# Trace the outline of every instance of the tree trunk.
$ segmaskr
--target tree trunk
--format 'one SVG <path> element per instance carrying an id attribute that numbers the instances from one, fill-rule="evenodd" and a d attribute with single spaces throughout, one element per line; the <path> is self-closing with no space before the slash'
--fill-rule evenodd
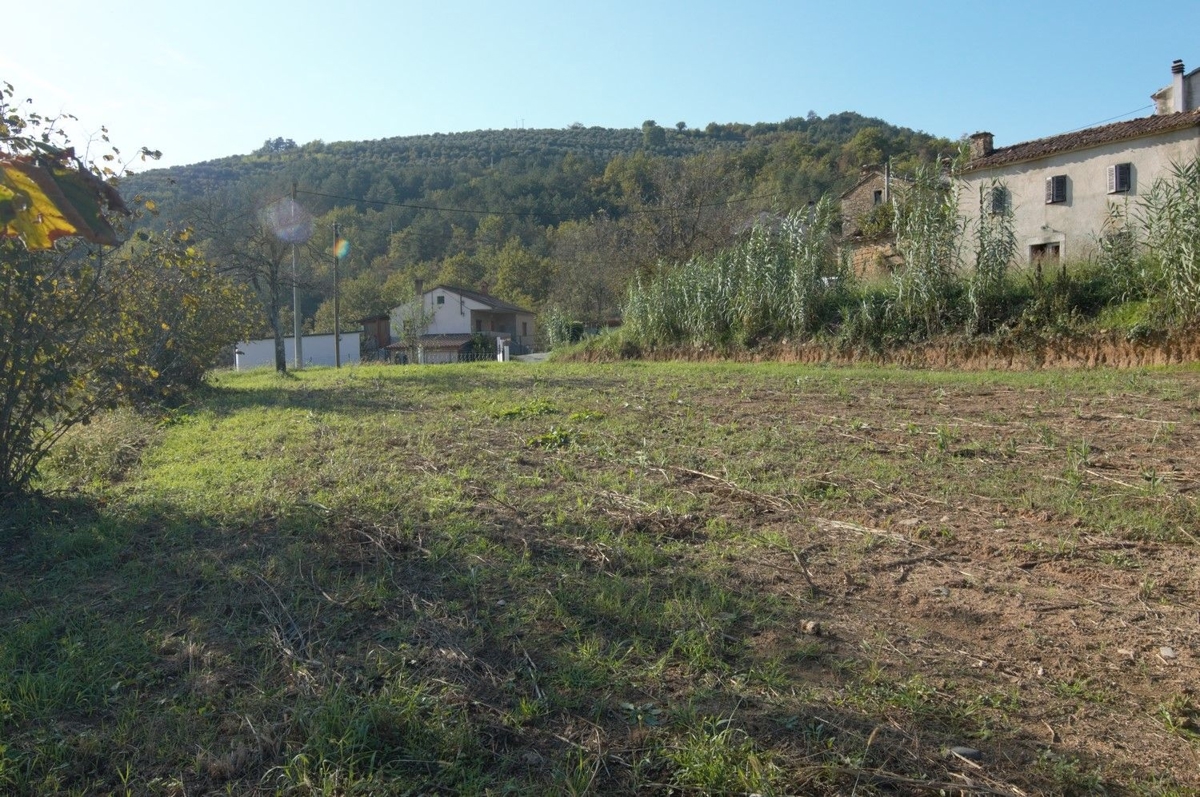
<path id="1" fill-rule="evenodd" d="M 284 337 L 281 329 L 278 305 L 276 304 L 271 310 L 269 314 L 270 325 L 272 329 L 274 337 L 275 361 L 275 368 L 278 373 L 286 373 L 287 369 L 287 364 Z"/>

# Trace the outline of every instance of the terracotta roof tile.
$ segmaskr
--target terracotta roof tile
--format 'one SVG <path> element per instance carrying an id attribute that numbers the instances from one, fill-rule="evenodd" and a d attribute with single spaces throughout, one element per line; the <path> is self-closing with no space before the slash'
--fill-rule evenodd
<path id="1" fill-rule="evenodd" d="M 471 343 L 475 336 L 470 333 L 452 333 L 450 334 L 428 334 L 420 336 L 420 346 L 429 349 L 456 349 Z M 408 348 L 408 343 L 404 341 L 398 341 L 388 345 L 386 348 L 394 350 L 402 350 Z M 489 337 L 496 337 L 496 333 L 484 333 Z"/>
<path id="2" fill-rule="evenodd" d="M 1200 126 L 1200 109 L 1192 111 L 1140 118 L 1034 140 L 996 149 L 989 155 L 970 161 L 963 171 L 968 172 L 1037 159 L 1060 153 L 1078 150 L 1115 142 L 1168 132 L 1193 126 Z"/>
<path id="3" fill-rule="evenodd" d="M 531 311 L 525 309 L 490 295 L 461 287 L 444 284 L 440 284 L 424 293 L 428 293 L 440 289 L 455 293 L 478 302 L 489 306 L 494 310 L 534 315 Z"/>

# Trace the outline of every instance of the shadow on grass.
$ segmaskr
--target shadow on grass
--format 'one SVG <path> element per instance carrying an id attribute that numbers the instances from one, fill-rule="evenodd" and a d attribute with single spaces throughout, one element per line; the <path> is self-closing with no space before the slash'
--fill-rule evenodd
<path id="1" fill-rule="evenodd" d="M 238 387 L 239 376 L 217 375 L 198 396 L 198 404 L 220 416 L 227 416 L 249 408 L 286 408 L 357 415 L 420 410 L 429 396 L 463 395 L 467 401 L 476 401 L 482 407 L 510 396 L 542 393 L 622 390 L 632 383 L 644 390 L 636 364 L 602 366 L 612 373 L 602 377 L 595 375 L 595 365 L 557 365 L 552 371 L 522 364 L 451 364 L 420 366 L 384 365 L 344 369 L 337 374 L 327 369 L 280 378 L 273 375 L 261 375 L 253 387 Z"/>
<path id="2" fill-rule="evenodd" d="M 633 793 L 669 784 L 686 791 L 843 793 L 850 785 L 906 791 L 903 777 L 945 782 L 974 774 L 940 752 L 977 728 L 928 695 L 906 708 L 885 688 L 880 702 L 848 703 L 815 699 L 816 683 L 862 693 L 859 665 L 795 631 L 799 608 L 770 602 L 695 555 L 703 535 L 675 539 L 615 526 L 606 520 L 541 522 L 484 502 L 443 516 L 377 517 L 300 507 L 290 514 L 222 522 L 165 504 L 137 504 L 115 509 L 76 498 L 50 498 L 24 503 L 0 527 L 0 788 L 13 794 L 180 791 L 341 789 L 371 794 L 442 790 L 456 793 L 511 788 L 552 795 L 585 784 L 594 793 Z M 1013 738 L 993 749 L 1014 781 L 1037 791 L 1085 783 L 1093 767 L 1063 758 L 1050 775 L 1014 773 L 1035 758 L 1033 740 Z M 771 633 L 775 646 L 754 644 L 758 633 Z"/>

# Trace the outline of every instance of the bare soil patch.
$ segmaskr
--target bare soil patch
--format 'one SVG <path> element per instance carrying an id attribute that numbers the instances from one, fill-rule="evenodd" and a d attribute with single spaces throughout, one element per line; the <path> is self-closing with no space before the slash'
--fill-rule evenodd
<path id="1" fill-rule="evenodd" d="M 789 539 L 791 552 L 764 559 L 761 553 L 736 558 L 748 588 L 799 600 L 815 596 L 809 617 L 820 624 L 822 657 L 868 660 L 894 684 L 912 676 L 938 694 L 964 701 L 981 697 L 980 714 L 995 710 L 996 737 L 963 742 L 984 750 L 985 766 L 949 757 L 948 779 L 956 768 L 976 785 L 1003 793 L 1088 792 L 1090 781 L 1054 782 L 1055 756 L 1066 753 L 1104 774 L 1093 786 L 1124 789 L 1169 775 L 1186 791 L 1200 788 L 1200 702 L 1200 567 L 1196 503 L 1200 493 L 1200 427 L 1196 421 L 1200 379 L 1193 374 L 1174 377 L 1167 395 L 1117 390 L 1106 395 L 1072 396 L 1044 389 L 962 384 L 944 388 L 900 382 L 877 387 L 873 395 L 807 395 L 802 403 L 783 393 L 709 395 L 713 417 L 775 419 L 799 431 L 805 452 L 823 452 L 794 474 L 808 497 L 825 487 L 845 497 L 813 501 L 776 492 L 753 501 L 754 478 L 742 478 L 732 487 L 715 477 L 692 483 L 749 508 L 735 514 L 736 522 Z M 876 718 L 892 760 L 912 762 L 945 753 L 912 715 Z M 1138 506 L 1169 521 L 1153 531 L 1119 509 Z M 1113 361 L 1117 354 L 1080 353 L 1077 357 Z M 755 642 L 769 649 L 780 641 L 766 635 Z M 891 480 L 870 477 L 869 470 L 894 474 Z M 862 470 L 851 463 L 866 459 L 876 463 Z M 1162 357 L 1194 356 L 1174 349 Z"/>
<path id="2" fill-rule="evenodd" d="M 1107 385 L 1079 391 L 1050 373 L 1027 380 L 879 375 L 759 378 L 744 370 L 712 380 L 683 371 L 673 392 L 667 384 L 638 391 L 611 374 L 607 387 L 630 400 L 600 402 L 606 412 L 637 416 L 637 440 L 608 439 L 600 457 L 587 445 L 533 459 L 542 474 L 549 462 L 570 462 L 595 474 L 608 472 L 633 449 L 655 452 L 656 464 L 641 465 L 642 488 L 598 493 L 591 507 L 635 531 L 693 543 L 700 559 L 720 549 L 732 588 L 791 606 L 792 627 L 746 631 L 749 659 L 788 661 L 787 675 L 816 701 L 798 710 L 806 723 L 858 744 L 858 765 L 843 767 L 831 790 L 841 794 L 850 782 L 909 794 L 937 790 L 1001 794 L 1189 791 L 1200 788 L 1200 703 L 1195 692 L 1200 664 L 1200 511 L 1200 373 L 1106 372 Z M 778 717 L 788 703 L 772 687 L 756 706 L 744 695 L 722 707 L 742 717 L 754 736 L 803 758 L 812 753 Z M 1186 346 L 1154 353 L 1107 344 L 1094 349 L 1058 352 L 1056 364 L 1092 365 L 1126 358 L 1130 363 L 1195 356 Z M 666 672 L 658 699 L 667 706 L 695 692 L 687 676 Z M 995 352 L 956 359 L 933 347 L 924 356 L 941 364 L 992 364 Z M 956 744 L 980 750 L 979 761 L 947 753 Z M 547 490 L 573 492 L 560 478 L 550 478 Z M 817 782 L 803 776 L 792 782 L 819 791 Z M 729 544 L 713 528 L 736 532 Z M 650 503 L 629 493 L 660 495 Z M 672 499 L 689 507 L 672 512 Z"/>

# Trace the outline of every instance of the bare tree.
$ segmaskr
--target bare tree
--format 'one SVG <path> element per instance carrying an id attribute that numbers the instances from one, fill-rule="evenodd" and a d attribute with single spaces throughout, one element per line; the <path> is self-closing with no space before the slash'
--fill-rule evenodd
<path id="1" fill-rule="evenodd" d="M 251 286 L 262 303 L 264 314 L 274 338 L 276 372 L 284 373 L 287 368 L 287 357 L 284 344 L 285 331 L 281 322 L 281 310 L 290 297 L 293 284 L 291 269 L 293 230 L 281 225 L 277 204 L 258 203 L 248 197 L 209 196 L 192 204 L 186 216 L 204 243 L 208 256 L 220 272 L 232 275 Z"/>
<path id="2" fill-rule="evenodd" d="M 582 321 L 588 326 L 600 326 L 618 313 L 618 304 L 627 283 L 637 271 L 637 261 L 630 256 L 634 248 L 630 228 L 601 214 L 597 218 L 583 222 L 564 222 L 555 230 L 553 256 L 557 269 L 557 275 L 549 297 L 550 302 L 574 320 Z"/>
<path id="3" fill-rule="evenodd" d="M 697 256 L 711 254 L 732 244 L 733 231 L 739 223 L 753 216 L 759 208 L 750 203 L 727 201 L 736 189 L 727 159 L 706 154 L 685 162 L 658 161 L 656 165 L 656 203 L 631 216 L 641 251 L 636 254 L 642 265 L 652 265 L 660 261 L 682 262 Z"/>

